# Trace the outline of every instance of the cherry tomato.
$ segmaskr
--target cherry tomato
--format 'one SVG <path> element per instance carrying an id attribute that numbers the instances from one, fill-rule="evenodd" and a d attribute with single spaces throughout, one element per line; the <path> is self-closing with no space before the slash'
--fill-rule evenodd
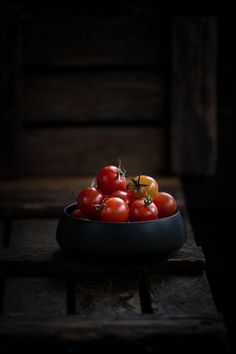
<path id="1" fill-rule="evenodd" d="M 129 215 L 129 208 L 125 201 L 123 199 L 116 197 L 110 197 L 112 198 L 105 199 L 101 207 L 100 214 L 101 212 L 101 219 L 102 221 L 111 222 L 124 222 L 128 221 Z"/>
<path id="2" fill-rule="evenodd" d="M 158 217 L 158 210 L 156 206 L 153 202 L 149 201 L 148 202 L 145 198 L 141 198 L 134 201 L 130 204 L 129 209 L 130 209 L 129 216 L 129 220 L 132 221 L 141 221 L 156 220 Z"/>
<path id="3" fill-rule="evenodd" d="M 126 189 L 126 185 L 127 183 L 124 170 L 119 166 L 120 167 L 112 166 L 105 166 L 98 172 L 97 177 L 97 184 L 99 189 L 105 194 L 109 195 L 113 192 L 119 190 L 124 190 Z"/>
<path id="4" fill-rule="evenodd" d="M 84 217 L 84 216 L 82 212 L 79 208 L 76 209 L 71 212 L 71 215 L 75 217 L 80 218 Z"/>
<path id="5" fill-rule="evenodd" d="M 136 197 L 141 198 L 149 198 L 154 199 L 158 193 L 159 186 L 158 185 L 157 181 L 153 178 L 149 176 L 144 175 L 140 175 L 133 178 L 132 178 L 129 184 L 129 187 L 132 192 Z"/>
<path id="6" fill-rule="evenodd" d="M 83 214 L 80 209 L 76 209 L 72 211 L 71 215 L 74 217 L 78 218 L 82 220 L 92 220 L 90 219 L 83 215 Z"/>
<path id="7" fill-rule="evenodd" d="M 96 205 L 101 204 L 104 198 L 104 196 L 102 192 L 98 189 L 94 187 L 88 187 L 81 190 L 77 197 L 77 205 L 81 210 L 84 215 L 92 219 L 99 219 L 100 214 L 101 213 L 97 210 Z"/>
<path id="8" fill-rule="evenodd" d="M 155 198 L 154 197 L 153 203 L 157 206 L 160 218 L 169 216 L 174 214 L 177 210 L 177 206 L 175 198 L 171 195 L 167 193 L 163 192 L 159 192 Z"/>
<path id="9" fill-rule="evenodd" d="M 128 204 L 129 204 L 137 198 L 132 194 L 131 190 L 127 189 L 128 190 L 119 190 L 114 192 L 109 196 L 112 197 L 117 197 L 122 199 Z"/>

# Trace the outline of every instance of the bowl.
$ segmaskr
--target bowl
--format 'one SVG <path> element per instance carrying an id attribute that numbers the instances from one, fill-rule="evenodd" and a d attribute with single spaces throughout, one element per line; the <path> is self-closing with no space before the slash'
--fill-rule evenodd
<path id="1" fill-rule="evenodd" d="M 57 225 L 56 235 L 56 239 L 61 248 L 66 251 L 83 255 L 110 256 L 112 257 L 117 256 L 132 256 L 136 257 L 147 256 L 147 257 L 164 258 L 182 247 L 186 240 L 186 230 L 184 220 L 179 208 L 174 215 L 167 217 L 151 221 L 129 222 L 109 222 L 86 220 L 80 219 L 72 216 L 71 213 L 76 207 L 76 202 L 65 207 Z"/>

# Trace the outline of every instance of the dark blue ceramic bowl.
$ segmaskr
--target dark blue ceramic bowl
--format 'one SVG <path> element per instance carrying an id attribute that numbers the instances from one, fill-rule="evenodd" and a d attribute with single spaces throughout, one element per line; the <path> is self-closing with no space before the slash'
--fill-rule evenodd
<path id="1" fill-rule="evenodd" d="M 76 208 L 76 203 L 66 206 L 59 220 L 56 233 L 56 239 L 61 248 L 69 252 L 76 252 L 84 255 L 87 254 L 101 256 L 145 256 L 159 258 L 166 257 L 180 248 L 186 242 L 186 232 L 183 218 L 179 210 L 172 216 L 152 221 L 113 223 L 108 222 L 84 220 L 71 216 L 71 212 Z"/>

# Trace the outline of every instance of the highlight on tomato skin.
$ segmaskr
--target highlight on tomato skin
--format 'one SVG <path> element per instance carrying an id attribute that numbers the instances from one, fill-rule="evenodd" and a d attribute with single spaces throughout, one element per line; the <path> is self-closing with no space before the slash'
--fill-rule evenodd
<path id="1" fill-rule="evenodd" d="M 138 175 L 130 180 L 128 187 L 132 192 L 135 197 L 140 198 L 149 198 L 154 199 L 158 193 L 159 189 L 159 187 L 158 183 L 153 177 L 145 175 Z"/>
<path id="2" fill-rule="evenodd" d="M 116 197 L 112 197 L 105 199 L 101 205 L 97 207 L 100 211 L 100 219 L 101 221 L 110 222 L 127 222 L 129 218 L 129 208 L 127 204 L 123 199 Z"/>
<path id="3" fill-rule="evenodd" d="M 126 171 L 121 167 L 121 162 L 119 162 L 119 166 L 118 167 L 110 165 L 104 167 L 100 169 L 96 177 L 97 185 L 100 190 L 105 194 L 110 195 L 112 192 L 120 190 L 125 190 L 126 188 L 127 181 L 125 175 Z"/>
<path id="4" fill-rule="evenodd" d="M 155 198 L 153 199 L 153 203 L 157 206 L 159 214 L 159 218 L 162 218 L 170 216 L 176 213 L 177 209 L 177 205 L 176 201 L 174 197 L 168 193 L 164 192 L 159 192 Z"/>
<path id="5" fill-rule="evenodd" d="M 104 195 L 98 188 L 92 187 L 88 187 L 83 189 L 79 192 L 79 193 L 77 197 L 77 206 L 85 216 L 91 219 L 97 220 L 100 218 L 100 214 L 96 207 L 97 204 L 101 204 L 104 199 Z"/>
<path id="6" fill-rule="evenodd" d="M 130 204 L 129 209 L 129 220 L 132 221 L 147 221 L 154 220 L 158 219 L 158 210 L 155 204 L 150 200 L 144 199 L 146 198 L 142 198 L 134 201 Z"/>

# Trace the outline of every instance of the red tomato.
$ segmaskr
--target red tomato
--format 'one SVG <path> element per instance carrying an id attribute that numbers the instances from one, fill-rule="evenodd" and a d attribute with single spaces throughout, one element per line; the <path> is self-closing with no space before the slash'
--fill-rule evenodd
<path id="1" fill-rule="evenodd" d="M 112 197 L 117 197 L 122 199 L 128 204 L 130 203 L 136 199 L 133 195 L 131 191 L 131 190 L 119 190 L 114 192 L 109 196 Z"/>
<path id="2" fill-rule="evenodd" d="M 163 192 L 159 192 L 155 198 L 154 197 L 153 203 L 157 206 L 159 215 L 160 218 L 169 216 L 174 214 L 177 210 L 177 206 L 176 201 L 173 196 L 167 193 Z"/>
<path id="3" fill-rule="evenodd" d="M 101 212 L 101 219 L 102 221 L 111 222 L 124 222 L 128 221 L 129 215 L 129 208 L 125 201 L 123 199 L 115 197 L 110 197 L 112 198 L 105 199 L 101 207 L 100 214 Z"/>
<path id="4" fill-rule="evenodd" d="M 74 210 L 71 212 L 72 217 L 73 216 L 79 218 L 84 217 L 84 216 L 80 209 L 78 208 Z"/>
<path id="5" fill-rule="evenodd" d="M 105 194 L 109 195 L 113 192 L 119 190 L 125 190 L 126 188 L 126 183 L 127 183 L 125 175 L 124 170 L 121 169 L 121 167 L 111 166 L 105 166 L 98 172 L 97 177 L 97 184 L 99 189 Z"/>
<path id="6" fill-rule="evenodd" d="M 83 214 L 80 209 L 76 209 L 72 211 L 71 215 L 74 217 L 85 220 L 91 220 L 89 219 L 83 215 Z"/>
<path id="7" fill-rule="evenodd" d="M 159 188 L 157 181 L 153 178 L 149 176 L 144 175 L 140 175 L 133 178 L 132 178 L 129 184 L 129 187 L 132 192 L 136 197 L 141 198 L 151 198 L 151 199 L 155 198 L 158 192 L 158 188 Z"/>
<path id="8" fill-rule="evenodd" d="M 84 215 L 92 219 L 99 219 L 100 214 L 101 213 L 97 210 L 96 205 L 101 204 L 104 198 L 104 196 L 102 192 L 98 189 L 93 187 L 87 187 L 80 191 L 80 192 L 77 197 L 77 205 L 81 210 Z"/>
<path id="9" fill-rule="evenodd" d="M 142 198 L 143 199 L 138 199 L 132 202 L 129 207 L 130 209 L 129 216 L 129 220 L 132 221 L 141 221 L 156 220 L 158 217 L 158 210 L 156 206 L 153 202 L 147 201 L 146 199 Z"/>

